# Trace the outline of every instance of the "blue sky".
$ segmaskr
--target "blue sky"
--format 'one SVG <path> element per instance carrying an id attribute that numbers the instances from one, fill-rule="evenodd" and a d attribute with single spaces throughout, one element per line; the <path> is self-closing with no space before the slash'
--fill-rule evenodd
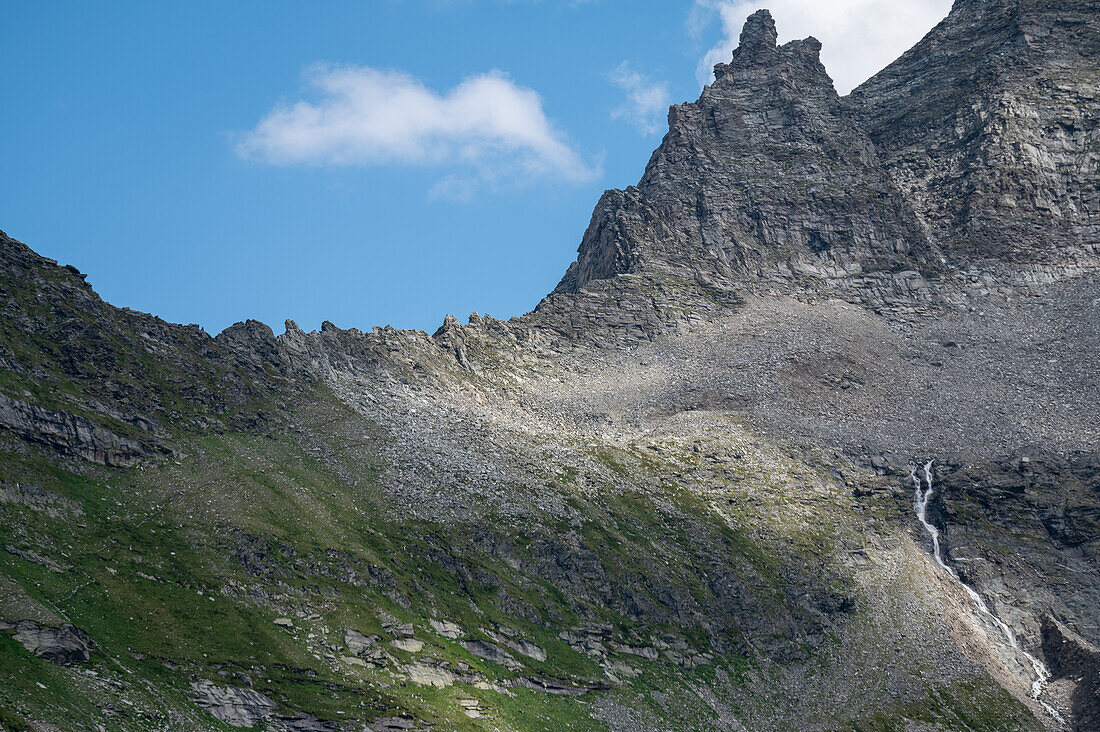
<path id="1" fill-rule="evenodd" d="M 180 322 L 197 322 L 212 333 L 250 316 L 281 330 L 286 317 L 311 330 L 327 319 L 342 327 L 385 325 L 433 330 L 448 312 L 463 318 L 473 310 L 504 318 L 530 310 L 555 284 L 571 260 L 601 191 L 635 183 L 664 130 L 666 105 L 696 99 L 710 63 L 729 54 L 744 16 L 759 6 L 774 9 L 782 40 L 814 33 L 825 43 L 823 59 L 843 92 L 898 55 L 946 13 L 950 0 L 913 0 L 901 9 L 891 0 L 779 0 L 767 4 L 734 0 L 330 0 L 320 3 L 262 2 L 105 2 L 12 3 L 0 25 L 0 96 L 6 103 L 0 126 L 0 228 L 43 254 L 78 267 L 106 300 Z"/>

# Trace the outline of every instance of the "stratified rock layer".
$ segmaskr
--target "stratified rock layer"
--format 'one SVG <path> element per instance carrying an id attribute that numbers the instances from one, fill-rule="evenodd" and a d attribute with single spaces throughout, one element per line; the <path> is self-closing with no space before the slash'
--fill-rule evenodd
<path id="1" fill-rule="evenodd" d="M 896 182 L 939 244 L 956 262 L 979 258 L 992 258 L 1025 264 L 1095 264 L 1100 238 L 1100 8 L 1094 0 L 957 0 L 950 15 L 909 52 L 854 91 L 846 105 L 856 114 Z"/>
<path id="2" fill-rule="evenodd" d="M 94 645 L 85 631 L 70 624 L 64 625 L 58 628 L 44 627 L 32 621 L 22 621 L 15 628 L 14 639 L 35 655 L 58 665 L 67 665 L 88 661 Z"/>

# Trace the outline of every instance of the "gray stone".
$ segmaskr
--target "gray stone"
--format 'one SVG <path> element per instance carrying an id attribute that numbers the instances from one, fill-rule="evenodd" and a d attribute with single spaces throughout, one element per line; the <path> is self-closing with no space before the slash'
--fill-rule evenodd
<path id="1" fill-rule="evenodd" d="M 23 621 L 16 625 L 14 639 L 35 655 L 51 662 L 62 665 L 88 661 L 94 645 L 86 632 L 72 625 L 64 625 L 59 628 L 43 627 L 32 621 Z"/>
<path id="2" fill-rule="evenodd" d="M 132 465 L 157 453 L 143 444 L 130 439 L 121 437 L 83 417 L 66 412 L 46 409 L 0 394 L 0 428 L 15 431 L 30 439 L 47 444 L 94 462 L 109 466 L 123 467 Z"/>
<path id="3" fill-rule="evenodd" d="M 425 686 L 432 686 L 438 688 L 444 688 L 453 684 L 457 680 L 457 676 L 451 672 L 440 667 L 426 664 L 410 664 L 403 669 L 413 683 Z"/>
<path id="4" fill-rule="evenodd" d="M 363 655 L 370 649 L 376 646 L 379 640 L 379 636 L 366 636 L 355 630 L 349 629 L 344 631 L 344 641 L 346 646 L 351 653 L 355 655 Z"/>
<path id="5" fill-rule="evenodd" d="M 1096 260 L 1100 226 L 1100 116 L 1100 15 L 1093 0 L 1018 3 L 966 0 L 955 3 L 949 16 L 905 55 L 856 89 L 845 102 L 874 142 L 883 162 L 945 254 L 953 260 L 989 258 L 1015 262 L 1077 264 Z"/>
<path id="6" fill-rule="evenodd" d="M 472 641 L 463 641 L 459 644 L 471 654 L 478 657 L 504 666 L 510 668 L 517 668 L 523 666 L 519 662 L 498 645 L 485 641 L 476 640 Z"/>
<path id="7" fill-rule="evenodd" d="M 374 721 L 370 728 L 376 732 L 402 732 L 419 729 L 415 720 L 404 717 L 388 717 Z"/>
<path id="8" fill-rule="evenodd" d="M 460 638 L 464 635 L 462 628 L 457 624 L 449 621 L 432 619 L 428 622 L 434 630 L 442 636 L 453 640 Z"/>
<path id="9" fill-rule="evenodd" d="M 669 132 L 653 156 L 639 185 L 604 193 L 581 243 L 577 260 L 568 270 L 555 292 L 577 293 L 596 281 L 631 273 L 695 279 L 700 268 L 708 273 L 700 282 L 707 289 L 718 289 L 722 281 L 780 280 L 794 283 L 800 275 L 819 280 L 851 281 L 854 275 L 910 269 L 931 271 L 939 267 L 935 252 L 913 212 L 879 160 L 873 144 L 844 107 L 819 59 L 820 43 L 812 38 L 777 47 L 775 25 L 768 11 L 760 11 L 749 18 L 731 62 L 715 66 L 715 79 L 695 102 L 670 108 Z"/>
<path id="10" fill-rule="evenodd" d="M 512 649 L 537 661 L 542 662 L 546 661 L 547 657 L 546 651 L 538 645 L 526 640 L 521 639 L 517 641 L 513 641 L 508 644 Z"/>
<path id="11" fill-rule="evenodd" d="M 398 638 L 390 641 L 390 645 L 398 649 L 411 653 L 417 653 L 421 651 L 424 646 L 423 642 L 413 638 Z"/>
<path id="12" fill-rule="evenodd" d="M 276 707 L 274 701 L 259 692 L 249 689 L 218 685 L 205 679 L 192 683 L 193 701 L 210 712 L 217 719 L 232 727 L 254 727 L 261 721 L 269 717 Z"/>

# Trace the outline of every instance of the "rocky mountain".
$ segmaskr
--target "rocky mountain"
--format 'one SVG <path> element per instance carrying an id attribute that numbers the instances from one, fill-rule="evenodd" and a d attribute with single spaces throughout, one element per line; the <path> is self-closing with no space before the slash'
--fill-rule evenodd
<path id="1" fill-rule="evenodd" d="M 980 258 L 1008 261 L 1034 269 L 1044 265 L 1095 266 L 1100 186 L 1100 163 L 1097 158 L 1098 113 L 1097 78 L 1100 73 L 1100 16 L 1092 0 L 999 2 L 995 0 L 959 0 L 948 17 L 908 53 L 853 92 L 846 107 L 858 114 L 897 185 L 902 189 L 935 243 L 959 262 Z"/>
<path id="2" fill-rule="evenodd" d="M 798 277 L 830 281 L 921 268 L 931 271 L 939 262 L 913 211 L 899 193 L 870 140 L 845 109 L 819 59 L 820 43 L 812 38 L 776 47 L 777 31 L 768 11 L 760 11 L 749 18 L 731 62 L 715 67 L 715 83 L 705 88 L 698 102 L 674 106 L 669 113 L 669 132 L 651 159 L 637 188 L 604 193 L 584 237 L 577 260 L 558 286 L 557 292 L 576 292 L 595 280 L 642 270 L 663 270 L 667 275 L 721 277 L 740 282 L 757 279 L 785 284 Z"/>
<path id="3" fill-rule="evenodd" d="M 465 325 L 449 316 L 435 334 L 387 328 L 282 332 L 250 320 L 215 336 L 102 302 L 81 275 L 0 234 L 0 729 L 547 730 L 815 729 L 918 730 L 1094 729 L 1100 714 L 1100 281 L 1097 4 L 1083 0 L 958 0 L 948 18 L 904 56 L 844 99 L 836 95 L 813 38 L 780 45 L 769 13 L 749 17 L 738 48 L 695 102 L 671 108 L 668 132 L 636 187 L 604 193 L 562 283 L 529 314 L 507 321 L 474 314 Z"/>

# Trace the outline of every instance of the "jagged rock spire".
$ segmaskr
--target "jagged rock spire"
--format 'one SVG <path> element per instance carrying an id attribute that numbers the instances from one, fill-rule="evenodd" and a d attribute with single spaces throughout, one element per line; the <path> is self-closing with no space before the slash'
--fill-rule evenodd
<path id="1" fill-rule="evenodd" d="M 740 38 L 739 46 L 734 52 L 734 63 L 762 63 L 774 58 L 776 54 L 778 35 L 775 22 L 769 10 L 762 9 L 749 16 L 744 25 Z"/>
<path id="2" fill-rule="evenodd" d="M 758 74 L 764 69 L 772 69 L 785 65 L 794 64 L 808 70 L 822 81 L 832 85 L 819 59 L 821 43 L 814 37 L 789 42 L 781 47 L 777 45 L 778 35 L 775 22 L 768 10 L 760 10 L 748 17 L 744 25 L 738 46 L 733 52 L 730 63 L 718 63 L 714 68 L 715 80 L 721 80 L 731 75 L 738 76 L 747 75 L 751 77 Z"/>

